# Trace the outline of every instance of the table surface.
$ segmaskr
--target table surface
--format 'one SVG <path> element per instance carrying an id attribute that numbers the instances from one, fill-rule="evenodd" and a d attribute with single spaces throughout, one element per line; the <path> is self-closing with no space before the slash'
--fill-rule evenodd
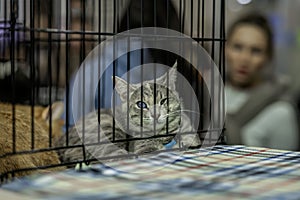
<path id="1" fill-rule="evenodd" d="M 80 171 L 73 169 L 42 175 L 35 175 L 16 180 L 10 183 L 3 185 L 0 191 L 1 197 L 4 193 L 8 198 L 19 197 L 27 197 L 31 199 L 129 199 L 244 199 L 300 199 L 300 152 L 285 151 L 265 148 L 258 148 L 242 146 L 215 146 L 211 148 L 202 148 L 179 153 L 172 152 L 160 154 L 149 158 L 141 158 L 134 160 L 128 160 L 115 162 L 108 165 L 93 165 Z"/>

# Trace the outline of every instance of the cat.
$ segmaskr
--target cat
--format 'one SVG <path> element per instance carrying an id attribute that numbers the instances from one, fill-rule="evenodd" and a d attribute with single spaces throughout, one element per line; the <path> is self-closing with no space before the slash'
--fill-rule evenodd
<path id="1" fill-rule="evenodd" d="M 96 111 L 88 114 L 84 117 L 84 121 L 80 119 L 76 124 L 76 126 L 69 129 L 68 136 L 65 135 L 58 140 L 57 146 L 66 146 L 66 140 L 68 137 L 68 145 L 73 146 L 78 146 L 75 148 L 71 147 L 59 150 L 60 159 L 63 163 L 84 161 L 84 154 L 86 159 L 95 159 L 93 158 L 114 160 L 112 156 L 117 156 L 122 157 L 130 154 L 141 155 L 166 149 L 166 145 L 174 144 L 173 149 L 200 145 L 200 140 L 198 135 L 192 134 L 181 135 L 177 133 L 191 132 L 196 133 L 189 118 L 184 112 L 183 104 L 176 89 L 177 67 L 177 61 L 170 70 L 155 80 L 143 81 L 142 88 L 140 83 L 135 84 L 129 83 L 115 75 L 115 90 L 118 94 L 121 100 L 121 106 L 116 106 L 115 109 L 101 109 L 100 112 Z M 82 131 L 84 134 L 84 142 L 82 139 Z"/>
<path id="2" fill-rule="evenodd" d="M 13 154 L 13 119 L 14 117 L 15 137 L 15 147 L 16 153 L 22 151 L 32 151 L 32 135 L 32 122 L 34 126 L 34 149 L 43 149 L 49 147 L 49 134 L 50 126 L 49 113 L 51 108 L 52 114 L 52 119 L 51 123 L 53 140 L 62 136 L 62 127 L 63 123 L 60 118 L 63 111 L 63 102 L 56 102 L 50 107 L 34 106 L 34 117 L 32 121 L 31 111 L 32 107 L 28 105 L 15 105 L 15 116 L 13 117 L 12 105 L 8 103 L 0 103 L 0 131 L 1 135 L 0 140 L 0 177 L 8 179 L 12 178 L 12 176 L 17 177 L 28 175 L 37 172 L 41 172 L 41 170 L 17 171 L 27 168 L 34 168 L 34 169 L 45 166 L 60 164 L 60 161 L 56 151 L 48 151 L 35 153 L 17 154 Z M 63 167 L 59 167 L 57 168 L 51 168 L 42 171 L 65 169 Z M 15 171 L 13 175 L 12 172 Z"/>

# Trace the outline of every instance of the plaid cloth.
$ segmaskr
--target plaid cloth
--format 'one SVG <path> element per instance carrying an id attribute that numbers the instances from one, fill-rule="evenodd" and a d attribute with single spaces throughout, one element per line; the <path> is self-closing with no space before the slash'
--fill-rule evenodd
<path id="1" fill-rule="evenodd" d="M 2 190 L 15 192 L 14 194 L 33 199 L 138 199 L 300 199 L 300 152 L 285 151 L 263 148 L 257 148 L 241 146 L 216 146 L 214 147 L 188 151 L 179 156 L 172 152 L 166 153 L 151 157 L 150 159 L 143 158 L 116 162 L 108 166 L 102 165 L 93 165 L 89 168 L 83 170 L 77 171 L 73 169 L 46 175 L 40 175 L 32 176 L 17 180 L 2 186 Z"/>

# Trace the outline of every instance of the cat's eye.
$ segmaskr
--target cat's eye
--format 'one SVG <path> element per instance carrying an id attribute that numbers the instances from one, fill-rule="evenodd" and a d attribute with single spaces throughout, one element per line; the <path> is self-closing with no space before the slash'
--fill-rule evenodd
<path id="1" fill-rule="evenodd" d="M 167 103 L 167 98 L 165 98 L 160 101 L 160 105 L 163 105 L 166 101 Z"/>
<path id="2" fill-rule="evenodd" d="M 135 104 L 139 107 L 137 108 L 146 109 L 147 108 L 147 104 L 146 103 L 142 101 L 139 101 Z"/>

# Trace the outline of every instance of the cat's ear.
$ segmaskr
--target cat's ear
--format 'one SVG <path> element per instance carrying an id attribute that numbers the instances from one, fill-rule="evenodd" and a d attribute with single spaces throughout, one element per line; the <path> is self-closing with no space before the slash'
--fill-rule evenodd
<path id="1" fill-rule="evenodd" d="M 176 86 L 177 72 L 177 60 L 174 65 L 173 65 L 169 71 L 162 76 L 156 79 L 156 83 L 166 86 L 168 86 L 168 88 L 172 90 L 176 90 Z M 167 84 L 168 79 L 169 81 Z"/>
<path id="2" fill-rule="evenodd" d="M 51 117 L 52 135 L 53 138 L 59 138 L 62 136 L 62 132 L 64 124 L 65 124 L 63 118 L 62 120 L 62 115 L 64 111 L 65 107 L 64 103 L 60 101 L 56 101 L 58 102 L 54 102 L 52 105 L 45 108 L 43 110 L 41 114 L 41 119 L 45 121 L 48 127 L 46 128 L 50 131 L 49 126 L 50 128 L 50 109 L 52 113 Z"/>
<path id="3" fill-rule="evenodd" d="M 119 95 L 122 101 L 127 101 L 127 96 L 130 92 L 131 91 L 133 90 L 133 86 L 123 79 L 119 77 L 115 76 L 115 89 Z M 129 92 L 128 89 L 128 83 L 129 85 Z"/>
<path id="4" fill-rule="evenodd" d="M 51 106 L 46 107 L 43 111 L 41 115 L 42 119 L 46 121 L 50 118 L 50 110 L 51 108 L 52 116 L 52 120 L 57 120 L 61 119 L 61 117 L 64 111 L 64 103 L 59 101 L 58 102 L 54 102 Z"/>

